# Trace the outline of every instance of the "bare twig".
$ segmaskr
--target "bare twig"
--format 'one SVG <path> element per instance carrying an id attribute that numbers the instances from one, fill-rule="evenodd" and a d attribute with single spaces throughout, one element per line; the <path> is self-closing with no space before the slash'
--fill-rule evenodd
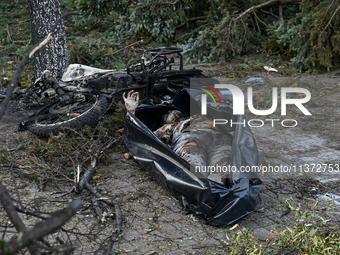
<path id="1" fill-rule="evenodd" d="M 265 7 L 277 4 L 278 2 L 280 5 L 287 4 L 292 4 L 300 1 L 292 0 L 271 0 L 251 7 L 249 8 L 238 16 L 236 19 L 236 20 L 240 19 L 247 14 L 250 13 L 255 10 L 260 9 L 264 7 Z"/>
<path id="2" fill-rule="evenodd" d="M 98 150 L 99 154 L 98 158 L 101 158 L 104 152 L 104 150 L 109 149 L 114 143 L 115 145 L 116 140 L 115 138 L 111 138 L 110 140 L 101 146 Z"/>
<path id="3" fill-rule="evenodd" d="M 247 29 L 245 24 L 243 20 L 240 21 L 242 22 L 244 29 L 244 36 L 243 40 L 244 44 L 246 43 L 247 33 Z"/>
<path id="4" fill-rule="evenodd" d="M 206 27 L 207 27 L 211 25 L 218 25 L 218 23 L 213 22 L 210 22 L 206 23 L 194 29 L 187 33 L 184 33 L 177 38 L 180 39 L 184 38 L 189 35 L 196 33 L 197 31 L 201 31 Z"/>
<path id="5" fill-rule="evenodd" d="M 255 22 L 259 33 L 261 33 L 261 30 L 259 26 L 257 17 L 255 11 L 253 11 L 253 13 L 255 17 Z"/>
<path id="6" fill-rule="evenodd" d="M 209 16 L 201 16 L 197 17 L 191 18 L 187 20 L 187 22 L 185 22 L 184 22 L 181 24 L 177 26 L 176 25 L 176 29 L 178 29 L 186 25 L 187 23 L 188 22 L 191 21 L 203 20 L 207 18 Z"/>
<path id="7" fill-rule="evenodd" d="M 264 22 L 257 16 L 256 12 L 253 12 L 257 20 L 258 20 L 267 27 L 269 26 Z"/>
<path id="8" fill-rule="evenodd" d="M 3 205 L 6 212 L 10 220 L 18 232 L 22 232 L 26 231 L 26 228 L 16 211 L 11 198 L 5 187 L 3 186 L 1 182 L 0 183 L 0 200 Z"/>
<path id="9" fill-rule="evenodd" d="M 114 205 L 115 202 L 111 201 L 112 200 L 108 198 L 103 196 L 97 191 L 88 183 L 86 183 L 85 186 L 86 189 L 94 195 L 95 195 L 97 199 L 110 205 Z"/>
<path id="10" fill-rule="evenodd" d="M 18 200 L 18 202 L 20 205 L 21 209 L 24 209 L 24 207 L 20 198 L 20 195 L 17 184 L 16 183 L 16 179 L 14 175 L 13 167 L 13 163 L 12 162 L 11 170 L 11 174 L 12 180 L 14 185 Z"/>
<path id="11" fill-rule="evenodd" d="M 92 204 L 99 219 L 100 220 L 102 220 L 103 216 L 103 212 L 101 208 L 100 209 L 99 204 L 97 200 L 96 196 L 93 195 L 91 200 L 92 202 Z"/>
<path id="12" fill-rule="evenodd" d="M 87 183 L 91 180 L 94 175 L 96 171 L 95 165 L 96 163 L 96 159 L 93 159 L 90 166 L 89 167 L 83 176 L 79 183 L 78 182 L 75 188 L 75 192 L 78 194 L 82 192 L 81 191 L 85 188 L 86 183 Z"/>
<path id="13" fill-rule="evenodd" d="M 328 90 L 332 90 L 336 88 L 340 85 L 340 83 L 332 87 L 326 86 L 319 89 L 319 91 L 326 89 Z"/>
<path id="14" fill-rule="evenodd" d="M 265 11 L 267 10 L 260 9 L 261 12 L 268 14 L 278 19 L 280 19 L 280 17 L 269 11 Z"/>
<path id="15" fill-rule="evenodd" d="M 113 55 L 127 48 L 139 43 L 144 43 L 144 41 L 142 40 L 135 42 L 126 46 L 121 49 L 111 53 L 105 54 L 103 56 Z"/>
<path id="16" fill-rule="evenodd" d="M 22 209 L 16 206 L 15 205 L 15 210 L 18 212 L 23 213 L 27 215 L 33 216 L 37 218 L 39 218 L 43 220 L 46 220 L 47 218 L 43 216 L 40 215 L 40 212 L 39 214 L 29 211 L 25 209 Z"/>
<path id="17" fill-rule="evenodd" d="M 333 5 L 334 1 L 335 0 L 333 0 L 331 4 L 329 5 L 324 13 L 324 15 L 322 19 L 323 21 L 326 16 L 331 6 Z"/>
<path id="18" fill-rule="evenodd" d="M 245 11 L 239 15 L 236 19 L 237 20 L 241 18 L 247 14 L 257 9 L 258 9 L 271 5 L 276 4 L 278 2 L 282 2 L 279 0 L 271 0 L 269 1 L 268 1 L 264 3 L 258 4 L 260 5 L 253 6 Z"/>
<path id="19" fill-rule="evenodd" d="M 7 167 L 20 168 L 24 168 L 24 166 L 19 164 L 15 164 L 13 163 L 11 164 L 0 164 L 0 167 Z"/>
<path id="20" fill-rule="evenodd" d="M 121 232 L 122 230 L 122 217 L 119 203 L 117 202 L 114 203 L 116 218 L 117 231 L 114 232 L 110 240 L 109 241 L 106 255 L 110 255 L 111 253 L 112 248 L 115 241 Z"/>
<path id="21" fill-rule="evenodd" d="M 29 43 L 30 41 L 31 40 L 24 41 L 26 40 L 20 40 L 14 41 L 11 37 L 9 29 L 9 25 L 7 23 L 7 28 L 5 29 L 7 32 L 9 38 L 12 43 Z"/>
<path id="22" fill-rule="evenodd" d="M 75 187 L 70 188 L 68 191 L 67 191 L 60 194 L 54 195 L 53 198 L 57 198 L 70 194 L 74 191 Z"/>
<path id="23" fill-rule="evenodd" d="M 26 8 L 24 7 L 21 5 L 20 6 L 19 0 L 14 0 L 15 4 L 21 8 L 22 9 Z"/>
<path id="24" fill-rule="evenodd" d="M 321 37 L 322 35 L 328 27 L 329 25 L 330 27 L 331 22 L 338 11 L 339 11 L 340 7 L 339 5 L 336 10 L 334 12 L 329 21 L 322 31 L 319 36 L 319 42 L 321 45 Z"/>
<path id="25" fill-rule="evenodd" d="M 173 3 L 171 2 L 164 2 L 164 4 L 169 4 L 174 5 L 178 2 L 180 1 L 178 0 L 174 1 Z"/>
<path id="26" fill-rule="evenodd" d="M 283 14 L 283 6 L 281 3 L 279 6 L 279 13 L 280 21 L 280 25 L 278 29 L 278 30 L 282 27 L 284 23 Z"/>

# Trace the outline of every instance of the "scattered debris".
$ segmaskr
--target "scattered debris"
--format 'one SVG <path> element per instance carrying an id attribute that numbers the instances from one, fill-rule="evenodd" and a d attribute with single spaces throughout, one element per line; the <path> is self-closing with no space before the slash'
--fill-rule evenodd
<path id="1" fill-rule="evenodd" d="M 124 130 L 124 128 L 120 128 L 122 129 L 118 129 L 116 132 L 120 134 L 122 134 Z"/>
<path id="2" fill-rule="evenodd" d="M 246 79 L 246 83 L 255 81 L 256 82 L 264 83 L 263 79 L 261 78 L 263 77 L 253 77 L 249 78 L 247 81 Z"/>
<path id="3" fill-rule="evenodd" d="M 272 71 L 273 72 L 278 72 L 278 70 L 274 68 L 266 66 L 264 66 L 264 68 L 268 73 Z"/>

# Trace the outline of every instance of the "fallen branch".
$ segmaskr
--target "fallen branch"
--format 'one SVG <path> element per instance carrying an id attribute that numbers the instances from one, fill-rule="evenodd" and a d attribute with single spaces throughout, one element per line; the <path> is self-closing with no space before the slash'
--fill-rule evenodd
<path id="1" fill-rule="evenodd" d="M 0 201 L 3 205 L 4 209 L 6 212 L 8 217 L 15 228 L 19 233 L 19 235 L 23 235 L 26 232 L 26 228 L 24 224 L 21 220 L 12 202 L 12 201 L 11 197 L 6 189 L 2 184 L 0 181 Z M 36 254 L 37 251 L 35 247 L 29 246 L 28 248 L 31 254 Z M 3 249 L 8 246 L 6 245 L 5 244 Z M 26 244 L 27 247 L 30 244 Z"/>
<path id="2" fill-rule="evenodd" d="M 278 2 L 282 2 L 279 0 L 271 0 L 269 1 L 264 3 L 258 4 L 260 5 L 253 6 L 245 11 L 239 15 L 236 19 L 237 20 L 241 18 L 247 14 L 255 10 L 268 6 L 272 5 Z"/>
<path id="3" fill-rule="evenodd" d="M 114 139 L 110 139 L 99 147 L 99 149 L 96 145 L 96 149 L 92 149 L 88 152 L 90 152 L 91 156 L 86 158 L 86 160 L 81 163 L 77 166 L 73 163 L 75 169 L 74 180 L 74 184 L 72 188 L 65 192 L 53 197 L 59 197 L 67 195 L 73 192 L 79 194 L 85 189 L 91 194 L 90 201 L 91 199 L 91 206 L 98 217 L 98 221 L 104 222 L 107 217 L 113 217 L 114 215 L 109 207 L 109 206 L 113 206 L 115 208 L 117 224 L 117 230 L 112 234 L 110 244 L 111 250 L 114 242 L 119 235 L 122 230 L 122 218 L 120 210 L 119 203 L 106 196 L 104 196 L 90 185 L 90 182 L 95 175 L 96 171 L 96 164 L 103 154 L 105 150 L 112 146 L 116 140 Z M 92 160 L 84 173 L 82 173 L 83 165 L 87 160 Z"/>
<path id="4" fill-rule="evenodd" d="M 53 213 L 51 217 L 46 220 L 47 221 L 37 223 L 31 230 L 21 233 L 17 236 L 13 237 L 10 242 L 6 243 L 4 246 L 5 249 L 9 249 L 13 252 L 10 254 L 15 254 L 23 248 L 41 239 L 47 235 L 52 233 L 59 229 L 73 216 L 74 216 L 81 205 L 81 202 L 78 200 L 73 201 L 68 207 L 61 210 Z M 34 254 L 39 254 L 37 253 L 31 253 Z"/>
<path id="5" fill-rule="evenodd" d="M 294 1 L 276 0 L 271 0 L 266 2 L 250 7 L 252 8 L 249 8 L 238 16 L 236 19 L 236 20 L 240 19 L 247 14 L 252 12 L 258 9 L 262 9 L 261 8 L 277 4 L 278 2 L 281 5 L 289 3 L 290 4 L 297 2 L 299 2 L 300 1 L 292 0 Z"/>
<path id="6" fill-rule="evenodd" d="M 14 75 L 13 76 L 10 87 L 7 89 L 6 93 L 6 97 L 2 103 L 0 110 L 0 120 L 4 114 L 8 104 L 12 96 L 12 94 L 19 80 L 19 77 L 25 66 L 28 62 L 30 57 L 32 57 L 35 52 L 42 47 L 48 43 L 51 38 L 50 38 L 54 32 L 58 24 L 64 17 L 72 15 L 80 15 L 77 13 L 72 12 L 62 15 L 62 16 L 56 23 L 52 28 L 51 31 L 45 39 L 41 42 L 33 46 L 33 47 L 24 57 L 20 63 Z"/>
<path id="7" fill-rule="evenodd" d="M 96 159 L 92 160 L 91 164 L 83 176 L 81 180 L 77 184 L 74 189 L 75 193 L 79 194 L 79 193 L 83 192 L 82 191 L 89 182 L 93 177 L 96 171 L 95 164 L 96 166 Z M 77 180 L 79 180 L 79 177 L 77 177 Z"/>
<path id="8" fill-rule="evenodd" d="M 109 213 L 104 212 L 99 206 L 98 201 L 111 205 L 115 207 L 116 219 L 116 223 L 117 229 L 112 235 L 108 244 L 107 254 L 110 254 L 114 243 L 116 239 L 122 231 L 122 217 L 119 203 L 108 198 L 103 196 L 90 185 L 89 182 L 93 177 L 95 173 L 96 169 L 95 167 L 96 163 L 96 156 L 91 162 L 91 163 L 87 170 L 82 177 L 79 182 L 79 175 L 76 179 L 78 184 L 72 189 L 77 194 L 81 193 L 83 189 L 88 190 L 93 195 L 91 199 L 92 204 L 95 211 L 100 221 L 104 221 L 106 215 L 111 215 L 111 211 L 108 209 Z M 71 190 L 62 194 L 62 195 L 69 194 Z"/>
<path id="9" fill-rule="evenodd" d="M 30 52 L 28 57 L 31 58 L 37 51 L 48 43 L 53 37 L 52 38 L 52 33 L 49 33 L 45 39 L 40 43 Z"/>
<path id="10" fill-rule="evenodd" d="M 86 183 L 85 188 L 94 195 L 97 199 L 110 205 L 114 205 L 115 202 L 113 202 L 108 198 L 103 196 L 98 192 L 88 183 Z"/>

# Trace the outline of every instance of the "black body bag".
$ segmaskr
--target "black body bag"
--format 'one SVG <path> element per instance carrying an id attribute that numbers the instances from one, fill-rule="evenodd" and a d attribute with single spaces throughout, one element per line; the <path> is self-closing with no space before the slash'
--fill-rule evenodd
<path id="1" fill-rule="evenodd" d="M 152 132 L 161 126 L 161 119 L 164 114 L 173 109 L 179 110 L 190 117 L 190 105 L 198 104 L 193 96 L 193 89 L 184 89 L 176 95 L 171 105 L 140 105 L 136 110 L 135 116 L 128 111 L 125 116 L 125 126 L 123 134 L 123 139 L 128 149 L 140 165 L 144 168 L 186 208 L 196 212 L 196 215 L 206 220 L 208 225 L 229 225 L 254 211 L 260 202 L 260 187 L 262 183 L 257 174 L 253 173 L 237 171 L 233 172 L 225 185 L 207 179 L 201 173 L 192 171 L 188 162 L 180 157 L 168 146 L 155 136 Z M 230 164 L 239 169 L 246 167 L 258 166 L 258 150 L 253 136 L 243 115 L 233 116 L 230 107 L 223 109 L 213 109 L 209 108 L 210 118 L 220 119 L 228 116 L 238 123 L 245 123 L 245 125 L 239 124 L 232 127 L 223 124 L 223 132 L 233 137 L 232 152 Z"/>

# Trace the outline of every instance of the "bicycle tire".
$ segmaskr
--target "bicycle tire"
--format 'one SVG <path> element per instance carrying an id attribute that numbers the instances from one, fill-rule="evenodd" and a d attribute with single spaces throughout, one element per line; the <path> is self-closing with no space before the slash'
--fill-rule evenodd
<path id="1" fill-rule="evenodd" d="M 34 116 L 34 120 L 28 124 L 27 129 L 31 132 L 39 136 L 45 137 L 51 134 L 56 135 L 61 132 L 63 128 L 69 128 L 74 129 L 81 128 L 87 125 L 95 123 L 104 112 L 108 105 L 106 97 L 102 95 L 98 96 L 92 95 L 85 95 L 86 102 L 78 102 L 70 104 L 62 107 L 59 101 L 54 103 L 48 107 L 44 108 Z M 69 109 L 68 112 L 61 110 L 64 109 Z M 79 111 L 83 111 L 80 114 Z M 55 109 L 59 109 L 59 111 Z"/>

